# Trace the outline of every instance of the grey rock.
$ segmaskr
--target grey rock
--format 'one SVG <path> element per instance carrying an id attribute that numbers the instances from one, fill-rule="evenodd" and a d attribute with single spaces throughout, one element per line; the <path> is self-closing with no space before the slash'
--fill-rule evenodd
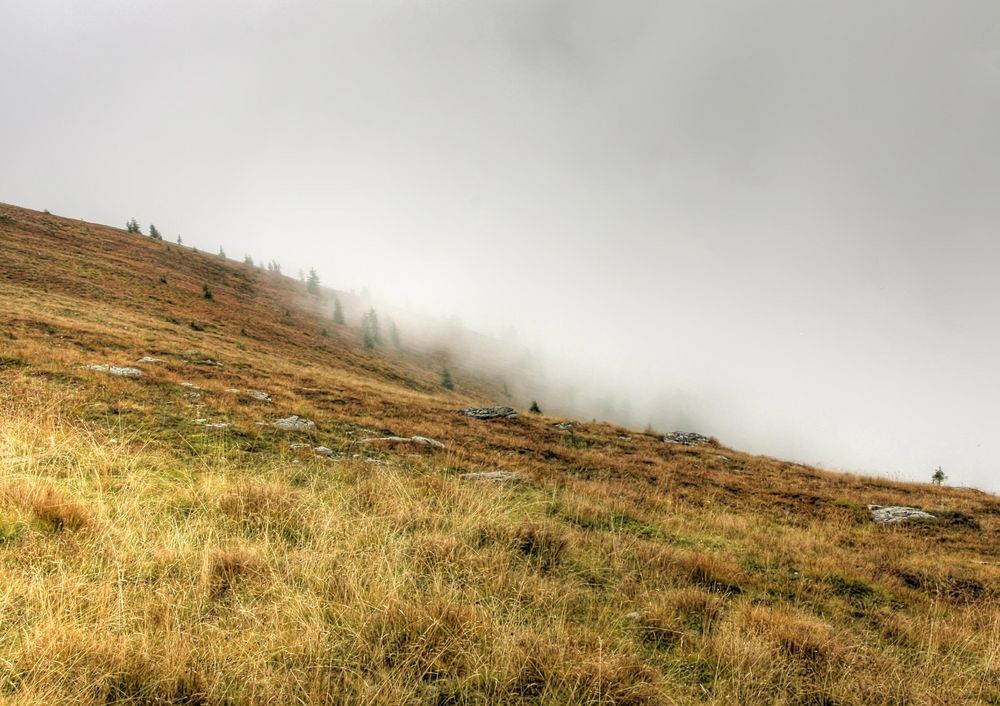
<path id="1" fill-rule="evenodd" d="M 309 431 L 315 429 L 315 423 L 307 419 L 294 415 L 288 417 L 276 420 L 270 424 L 279 429 L 287 431 Z"/>
<path id="2" fill-rule="evenodd" d="M 869 504 L 868 509 L 874 521 L 881 524 L 894 524 L 903 522 L 936 519 L 934 515 L 925 512 L 916 508 L 904 506 L 881 506 Z"/>
<path id="3" fill-rule="evenodd" d="M 478 419 L 511 418 L 516 418 L 517 414 L 516 410 L 510 407 L 496 406 L 498 407 L 476 408 L 465 408 L 457 412 L 461 415 L 472 417 Z"/>
<path id="4" fill-rule="evenodd" d="M 139 369 L 132 367 L 122 367 L 103 364 L 92 364 L 85 367 L 94 371 L 103 372 L 116 376 L 125 377 L 139 377 L 143 373 Z"/>
<path id="5" fill-rule="evenodd" d="M 288 447 L 293 450 L 299 450 L 309 448 L 312 446 L 310 444 L 300 443 L 293 443 Z"/>
<path id="6" fill-rule="evenodd" d="M 204 424 L 206 429 L 222 429 L 230 427 L 229 423 L 221 422 L 217 422 L 215 423 L 208 423 Z"/>
<path id="7" fill-rule="evenodd" d="M 637 611 L 632 611 L 624 615 L 625 619 L 632 621 L 637 621 L 641 619 L 641 614 Z"/>
<path id="8" fill-rule="evenodd" d="M 458 477 L 464 480 L 489 480 L 502 482 L 511 481 L 520 481 L 525 477 L 521 472 L 511 471 L 496 470 L 495 471 L 472 472 L 460 474 Z"/>
<path id="9" fill-rule="evenodd" d="M 363 442 L 369 444 L 394 446 L 399 445 L 410 445 L 430 449 L 442 449 L 446 448 L 444 444 L 438 441 L 422 436 L 405 437 L 393 436 L 388 437 L 380 437 L 367 439 Z"/>
<path id="10" fill-rule="evenodd" d="M 580 423 L 575 421 L 563 421 L 565 422 L 556 423 L 552 426 L 561 430 L 568 430 L 578 428 L 580 425 Z"/>
<path id="11" fill-rule="evenodd" d="M 334 451 L 328 447 L 322 446 L 317 446 L 312 450 L 318 455 L 322 456 L 329 457 L 334 455 Z"/>
<path id="12" fill-rule="evenodd" d="M 139 359 L 138 363 L 147 363 L 152 364 L 164 362 L 160 359 L 156 358 L 152 356 L 145 356 Z"/>
<path id="13" fill-rule="evenodd" d="M 268 393 L 263 391 L 255 390 L 247 390 L 246 393 L 251 397 L 259 401 L 272 401 Z"/>
<path id="14" fill-rule="evenodd" d="M 701 445 L 705 444 L 709 442 L 709 438 L 700 434 L 692 432 L 687 432 L 675 431 L 664 435 L 663 440 L 669 443 L 674 443 L 688 446 Z"/>

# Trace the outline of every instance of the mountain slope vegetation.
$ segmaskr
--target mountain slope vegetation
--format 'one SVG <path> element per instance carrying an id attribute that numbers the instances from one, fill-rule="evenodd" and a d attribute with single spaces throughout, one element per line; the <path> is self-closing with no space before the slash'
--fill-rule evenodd
<path id="1" fill-rule="evenodd" d="M 980 491 L 833 473 L 708 443 L 688 446 L 613 425 L 532 414 L 481 420 L 456 414 L 463 407 L 514 404 L 488 376 L 455 374 L 451 391 L 440 385 L 448 353 L 426 346 L 364 345 L 359 324 L 369 302 L 340 291 L 347 323 L 334 322 L 333 291 L 184 246 L 9 205 L 0 205 L 0 697 L 17 704 L 362 704 L 589 703 L 593 704 L 1000 704 L 1000 499 Z M 937 519 L 889 526 L 873 522 L 867 504 L 919 506 Z M 272 423 L 293 415 L 314 423 L 289 431 Z M 494 470 L 517 473 L 510 481 L 465 476 Z M 413 435 L 439 441 L 445 448 L 408 441 Z"/>

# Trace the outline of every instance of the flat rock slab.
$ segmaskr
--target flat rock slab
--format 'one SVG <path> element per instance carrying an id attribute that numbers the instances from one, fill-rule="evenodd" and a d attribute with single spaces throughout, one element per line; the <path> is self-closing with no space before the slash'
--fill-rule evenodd
<path id="1" fill-rule="evenodd" d="M 364 443 L 378 445 L 384 445 L 394 447 L 400 445 L 407 445 L 430 450 L 446 448 L 444 444 L 438 441 L 422 436 L 404 437 L 394 436 L 373 438 L 364 440 Z"/>
<path id="2" fill-rule="evenodd" d="M 250 389 L 244 390 L 236 388 L 227 388 L 225 392 L 232 394 L 241 395 L 245 395 L 259 401 L 270 402 L 271 400 L 269 393 L 263 391 Z"/>
<path id="3" fill-rule="evenodd" d="M 690 446 L 701 445 L 709 443 L 709 438 L 700 434 L 692 432 L 687 432 L 675 431 L 664 435 L 663 440 L 669 443 L 673 443 Z"/>
<path id="4" fill-rule="evenodd" d="M 322 456 L 329 457 L 333 456 L 335 452 L 331 449 L 327 447 L 323 446 L 316 446 L 313 450 L 316 455 Z"/>
<path id="5" fill-rule="evenodd" d="M 279 429 L 287 431 L 310 431 L 315 429 L 316 425 L 310 420 L 294 415 L 289 416 L 289 417 L 273 421 L 271 425 Z"/>
<path id="6" fill-rule="evenodd" d="M 92 364 L 85 367 L 91 370 L 107 373 L 111 375 L 125 377 L 139 377 L 143 373 L 138 368 L 130 367 L 121 367 L 104 364 Z"/>
<path id="7" fill-rule="evenodd" d="M 464 480 L 487 480 L 500 482 L 515 481 L 520 481 L 524 479 L 524 475 L 520 472 L 499 470 L 495 471 L 473 472 L 460 474 L 458 477 Z"/>
<path id="8" fill-rule="evenodd" d="M 458 414 L 479 419 L 510 418 L 516 418 L 517 414 L 516 410 L 510 407 L 489 407 L 485 408 L 467 408 L 459 410 Z"/>
<path id="9" fill-rule="evenodd" d="M 918 521 L 936 519 L 934 515 L 912 507 L 902 506 L 881 506 L 869 504 L 868 509 L 874 521 L 881 524 L 893 524 L 911 521 Z"/>
<path id="10" fill-rule="evenodd" d="M 156 358 L 152 356 L 144 356 L 138 360 L 138 363 L 147 363 L 151 364 L 162 363 L 162 359 Z"/>

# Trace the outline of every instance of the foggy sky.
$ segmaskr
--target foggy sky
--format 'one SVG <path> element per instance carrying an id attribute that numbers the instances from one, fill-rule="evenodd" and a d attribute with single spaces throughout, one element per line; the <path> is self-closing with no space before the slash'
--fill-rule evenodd
<path id="1" fill-rule="evenodd" d="M 206 250 L 280 260 L 287 274 L 314 265 L 325 283 L 341 289 L 369 287 L 382 298 L 491 332 L 516 330 L 518 345 L 541 348 L 568 376 L 626 398 L 635 424 L 686 424 L 738 448 L 839 468 L 925 481 L 940 464 L 953 483 L 999 491 L 1000 360 L 1000 3 L 983 2 L 712 2 L 560 0 L 341 2 L 73 2 L 0 0 L 0 200 L 118 226 L 131 217 Z"/>

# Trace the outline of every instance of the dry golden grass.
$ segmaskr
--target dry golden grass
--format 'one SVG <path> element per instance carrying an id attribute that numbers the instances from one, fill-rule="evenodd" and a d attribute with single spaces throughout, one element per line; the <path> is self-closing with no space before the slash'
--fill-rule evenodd
<path id="1" fill-rule="evenodd" d="M 328 300 L 306 298 L 298 282 L 102 227 L 0 205 L 0 227 L 0 534 L 0 701 L 15 704 L 361 704 L 587 703 L 1000 704 L 1000 500 L 984 493 L 831 473 L 719 447 L 682 448 L 609 425 L 582 423 L 570 439 L 551 417 L 530 415 L 488 424 L 454 415 L 454 408 L 501 398 L 499 390 L 464 375 L 455 393 L 439 389 L 440 357 L 418 350 L 364 352 L 356 328 L 330 326 Z M 920 505 L 942 518 L 926 525 L 880 527 L 868 520 L 866 503 Z M 431 454 L 362 444 L 369 436 L 417 434 L 441 440 L 448 449 Z M 116 378 L 82 367 L 93 363 L 132 364 L 144 354 L 162 358 L 137 379 Z M 318 428 L 309 434 L 287 433 L 258 423 L 291 414 L 313 418 Z M 525 482 L 499 484 L 461 480 L 462 471 L 521 470 Z M 331 460 L 290 444 L 323 445 L 335 450 Z M 265 403 L 231 389 L 268 391 L 274 401 Z M 195 419 L 228 422 L 226 428 L 207 429 Z M 201 297 L 202 281 L 213 288 L 214 300 Z"/>

